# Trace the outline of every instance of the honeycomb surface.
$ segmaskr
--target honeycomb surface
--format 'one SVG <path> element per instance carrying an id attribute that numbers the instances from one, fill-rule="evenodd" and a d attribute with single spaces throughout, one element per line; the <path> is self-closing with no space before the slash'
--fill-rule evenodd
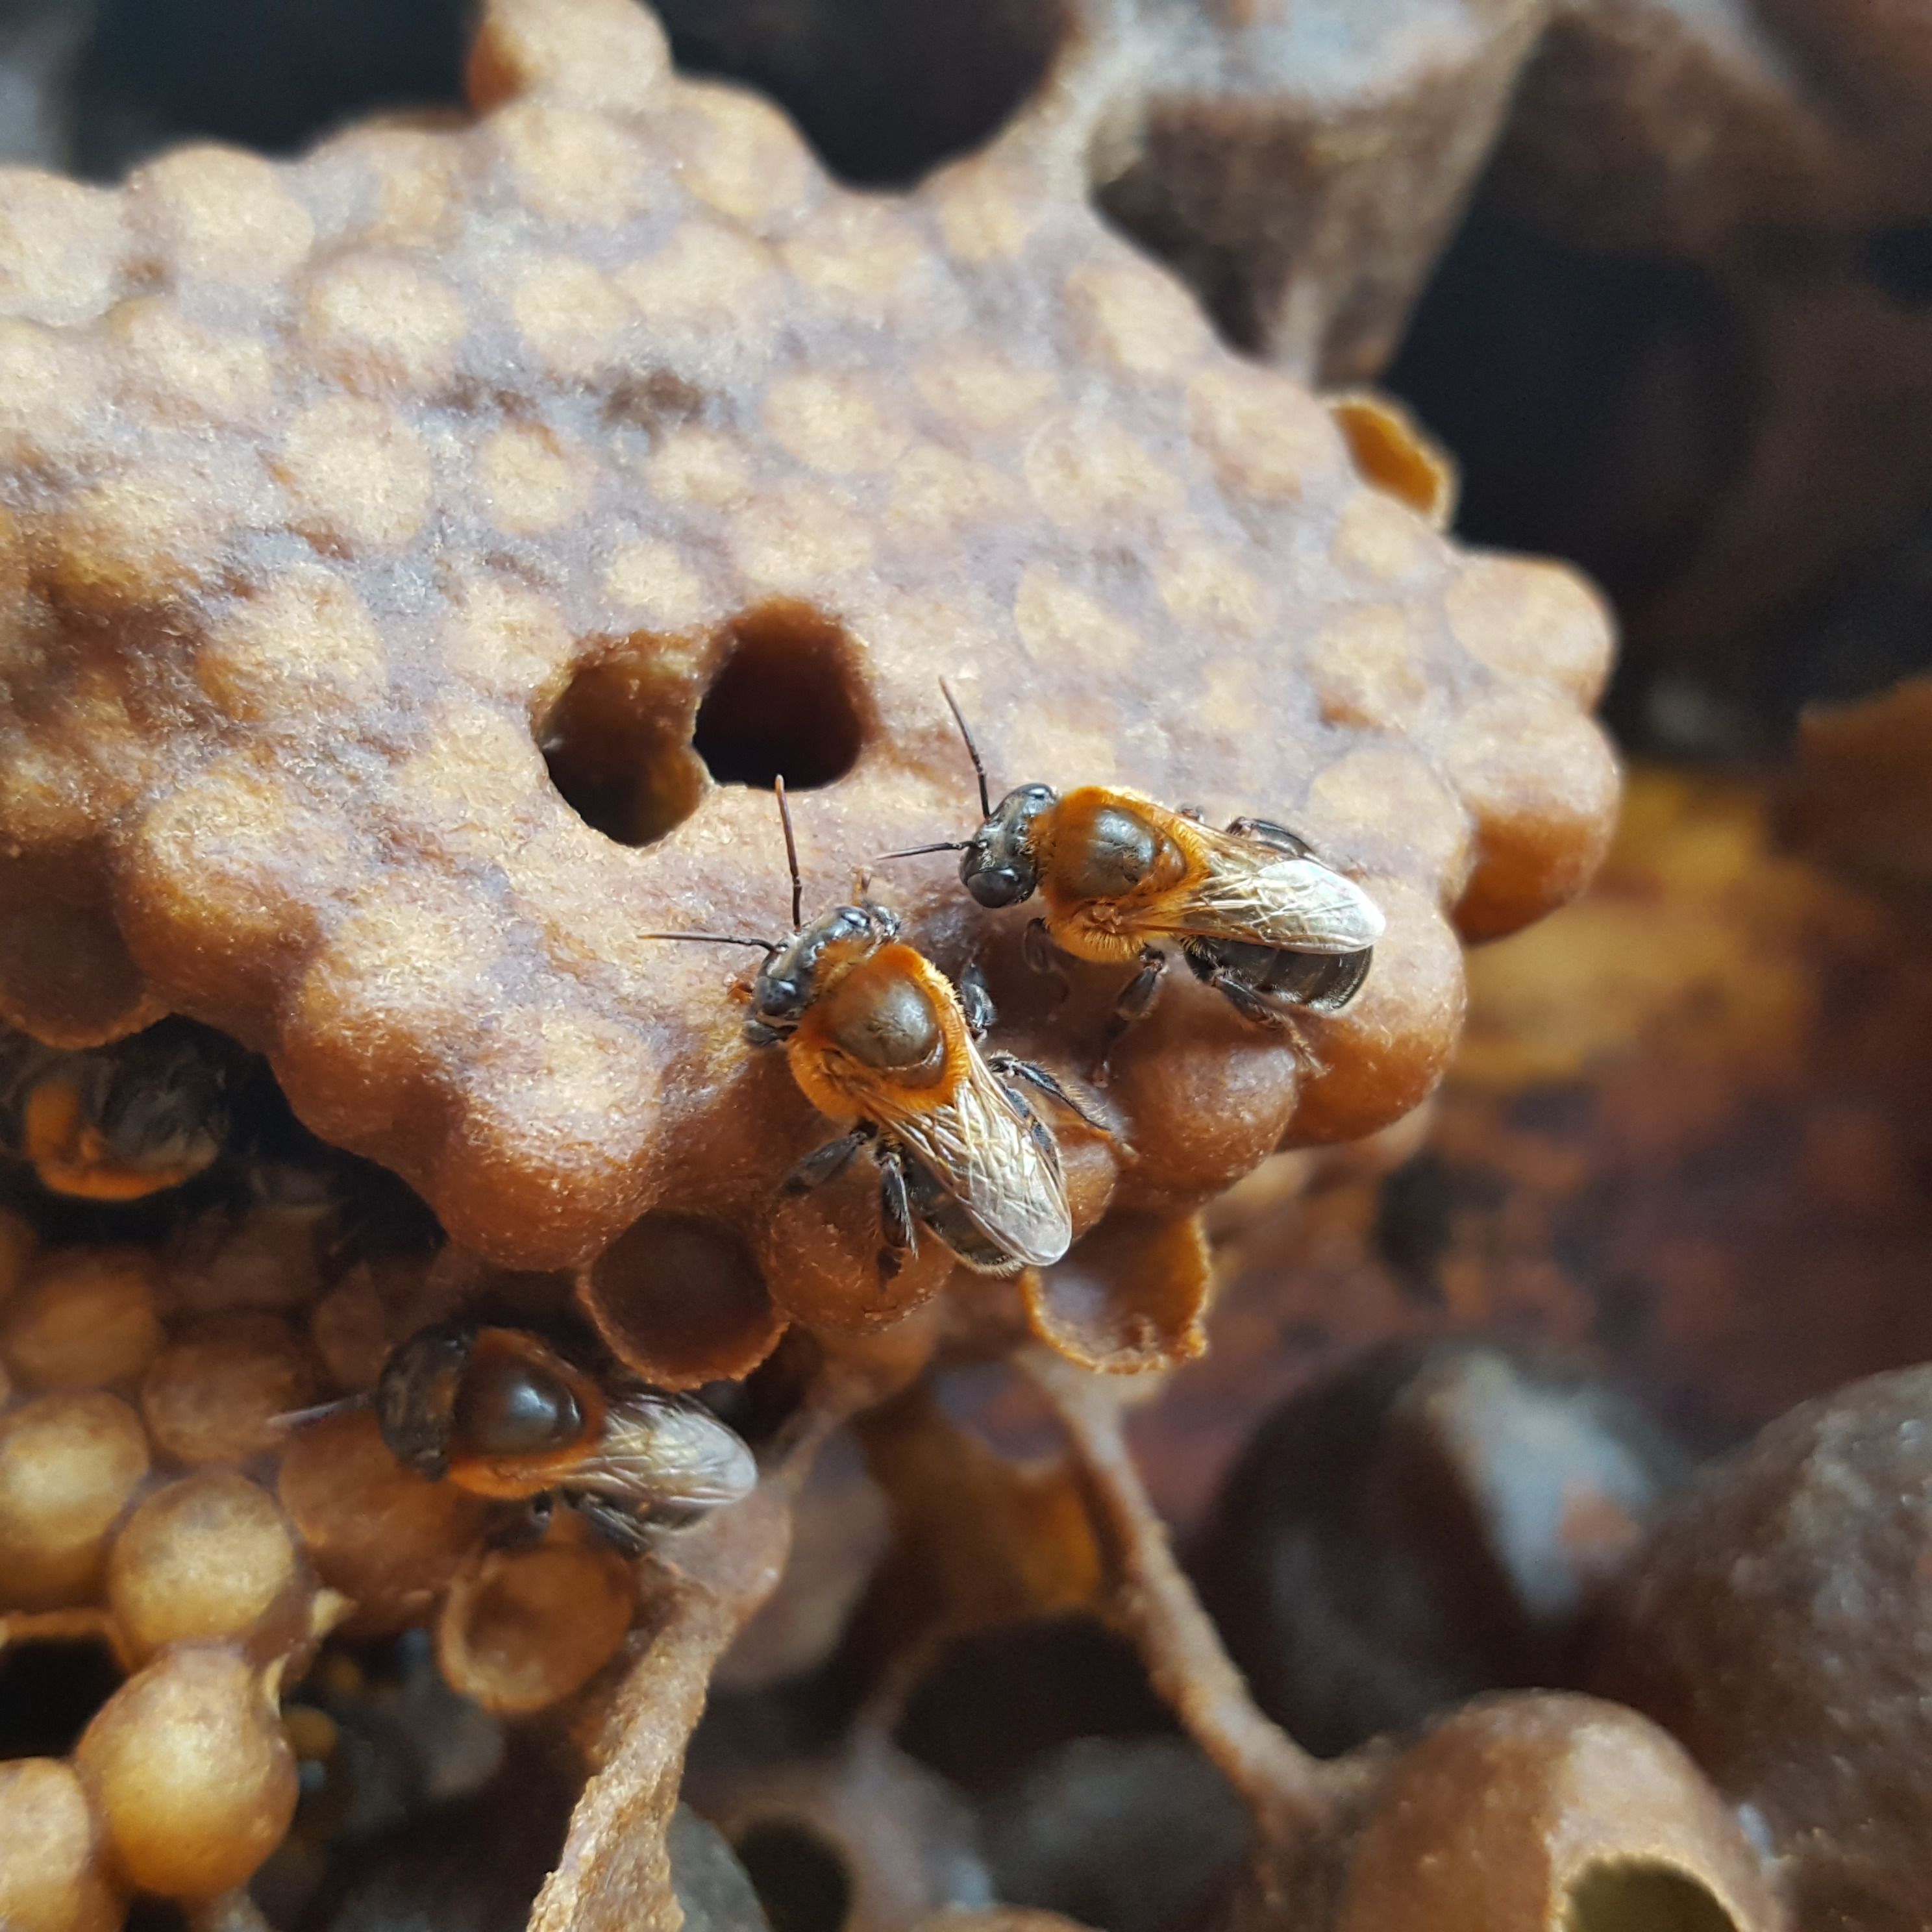
<path id="1" fill-rule="evenodd" d="M 358 126 L 289 164 L 205 146 L 170 153 L 109 191 L 22 170 L 0 175 L 0 1012 L 51 1042 L 86 1044 L 184 1012 L 263 1050 L 308 1125 L 409 1178 L 461 1242 L 509 1266 L 580 1264 L 651 1212 L 711 1231 L 765 1346 L 786 1312 L 855 1326 L 879 1320 L 873 1199 L 856 1174 L 808 1203 L 777 1203 L 778 1180 L 824 1132 L 776 1058 L 740 1045 L 736 955 L 645 939 L 658 930 L 781 931 L 787 902 L 771 777 L 794 784 L 808 910 L 848 896 L 871 854 L 970 828 L 970 776 L 936 689 L 945 675 L 978 730 L 996 782 L 1121 782 L 1173 802 L 1282 819 L 1370 884 L 1390 925 L 1364 995 L 1299 1045 L 1255 1033 L 1205 989 L 1176 982 L 1117 1058 L 1112 1141 L 1068 1140 L 1082 1223 L 1115 1204 L 1185 1210 L 1286 1143 L 1359 1136 L 1414 1105 L 1451 1052 L 1463 1004 L 1459 943 L 1527 923 L 1579 889 L 1601 854 L 1617 796 L 1614 760 L 1588 716 L 1610 650 L 1606 615 L 1571 572 L 1461 550 L 1418 510 L 1362 480 L 1319 400 L 1219 346 L 1184 290 L 1104 228 L 1035 118 L 903 197 L 837 188 L 777 112 L 741 91 L 674 77 L 655 22 L 626 0 L 496 0 L 472 57 L 472 124 Z M 882 868 L 874 884 L 945 968 L 983 953 L 1017 1041 L 1076 1074 L 1090 1055 L 1118 976 L 1078 968 L 1064 1007 L 1017 967 L 1018 912 L 980 914 L 940 859 Z M 938 1258 L 907 1271 L 900 1300 L 938 1284 Z"/>
<path id="2" fill-rule="evenodd" d="M 0 1922 L 20 1932 L 88 1932 L 118 1924 L 130 1893 L 197 1900 L 244 1882 L 282 1840 L 297 1801 L 296 1750 L 278 1708 L 329 1632 L 368 1638 L 428 1623 L 446 1681 L 494 1713 L 527 1715 L 577 1693 L 616 1654 L 636 1608 L 637 1580 L 623 1560 L 573 1522 L 506 1549 L 486 1505 L 452 1484 L 424 1480 L 390 1454 L 370 1408 L 354 1406 L 292 1430 L 279 1419 L 316 1397 L 362 1390 L 385 1347 L 418 1324 L 437 1285 L 418 1270 L 375 1277 L 366 1264 L 326 1283 L 312 1255 L 313 1214 L 270 1210 L 161 1246 L 37 1246 L 22 1221 L 0 1209 L 0 1660 L 18 1648 L 20 1672 L 46 1670 L 46 1646 L 98 1646 L 120 1679 L 64 1756 L 31 1754 L 0 1762 Z"/>

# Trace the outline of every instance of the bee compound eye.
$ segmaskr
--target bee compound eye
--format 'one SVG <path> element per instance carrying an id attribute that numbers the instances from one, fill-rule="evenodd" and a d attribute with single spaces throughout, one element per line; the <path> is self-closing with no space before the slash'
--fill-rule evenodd
<path id="1" fill-rule="evenodd" d="M 980 904 L 992 910 L 1013 904 L 1021 896 L 1020 881 L 1018 874 L 1010 867 L 985 868 L 974 872 L 964 880 L 969 892 Z"/>
<path id="2" fill-rule="evenodd" d="M 458 1393 L 453 1420 L 460 1453 L 488 1456 L 513 1456 L 554 1451 L 572 1442 L 584 1424 L 578 1400 L 561 1378 L 532 1361 L 512 1358 L 473 1361 Z"/>

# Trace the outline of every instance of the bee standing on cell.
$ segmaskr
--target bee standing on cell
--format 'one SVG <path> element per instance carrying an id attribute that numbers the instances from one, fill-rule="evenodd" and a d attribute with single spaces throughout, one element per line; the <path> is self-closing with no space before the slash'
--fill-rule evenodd
<path id="1" fill-rule="evenodd" d="M 1058 1261 L 1072 1241 L 1070 1213 L 1056 1142 L 1022 1090 L 1025 1082 L 1102 1132 L 1106 1131 L 1047 1070 L 1004 1053 L 982 1054 L 977 1044 L 995 1016 L 978 969 L 969 967 L 956 989 L 930 961 L 902 938 L 897 916 L 869 899 L 836 907 L 807 926 L 802 923 L 802 884 L 793 830 L 782 779 L 776 786 L 791 880 L 794 934 L 782 943 L 720 934 L 670 933 L 646 937 L 754 946 L 767 956 L 753 986 L 743 1037 L 754 1047 L 782 1047 L 799 1088 L 819 1111 L 848 1130 L 802 1160 L 784 1184 L 796 1194 L 834 1180 L 866 1148 L 880 1172 L 880 1276 L 895 1275 L 916 1247 L 916 1226 L 927 1228 L 973 1269 L 1001 1274 Z"/>
<path id="2" fill-rule="evenodd" d="M 1093 1079 L 1104 1083 L 1112 1047 L 1151 1007 L 1168 963 L 1160 940 L 1177 944 L 1192 971 L 1256 1024 L 1282 1028 L 1294 1009 L 1328 1014 L 1343 1009 L 1361 988 L 1386 920 L 1363 887 L 1323 862 L 1294 832 L 1265 820 L 1244 817 L 1216 831 L 1190 808 L 1175 810 L 1126 788 L 1086 785 L 1062 794 L 1040 782 L 1018 787 L 993 806 L 984 764 L 960 706 L 942 682 L 941 692 L 960 729 L 976 776 L 984 823 L 969 839 L 913 848 L 886 856 L 959 850 L 962 883 L 981 906 L 1000 909 L 1040 895 L 1046 911 L 1025 932 L 1025 956 L 1036 970 L 1054 972 L 1054 949 L 1086 960 L 1137 966 L 1108 1021 Z"/>
<path id="3" fill-rule="evenodd" d="M 421 1474 L 488 1498 L 528 1502 L 535 1526 L 546 1524 L 554 1498 L 576 1509 L 617 1546 L 633 1555 L 650 1547 L 653 1531 L 678 1526 L 750 1493 L 758 1474 L 750 1450 L 734 1432 L 698 1402 L 586 1370 L 530 1330 L 450 1322 L 423 1329 L 392 1352 L 376 1384 L 374 1406 L 386 1444 L 398 1460 Z"/>

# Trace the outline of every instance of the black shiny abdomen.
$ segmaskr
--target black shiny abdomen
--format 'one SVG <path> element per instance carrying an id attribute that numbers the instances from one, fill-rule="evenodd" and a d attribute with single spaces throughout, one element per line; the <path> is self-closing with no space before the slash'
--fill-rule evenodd
<path id="1" fill-rule="evenodd" d="M 1299 952 L 1252 943 L 1192 938 L 1183 944 L 1185 957 L 1197 977 L 1209 981 L 1217 970 L 1258 994 L 1280 1004 L 1322 1012 L 1338 1012 L 1352 1000 L 1368 976 L 1373 949 L 1340 956 Z"/>

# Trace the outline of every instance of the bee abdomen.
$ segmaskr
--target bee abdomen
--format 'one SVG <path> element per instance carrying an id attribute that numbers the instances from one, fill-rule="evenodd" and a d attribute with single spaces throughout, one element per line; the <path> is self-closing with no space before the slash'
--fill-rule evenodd
<path id="1" fill-rule="evenodd" d="M 1248 942 L 1195 938 L 1184 943 L 1184 952 L 1196 977 L 1210 981 L 1219 974 L 1270 1000 L 1324 1013 L 1340 1011 L 1352 1001 L 1366 979 L 1372 959 L 1372 947 L 1340 956 L 1301 952 Z"/>

